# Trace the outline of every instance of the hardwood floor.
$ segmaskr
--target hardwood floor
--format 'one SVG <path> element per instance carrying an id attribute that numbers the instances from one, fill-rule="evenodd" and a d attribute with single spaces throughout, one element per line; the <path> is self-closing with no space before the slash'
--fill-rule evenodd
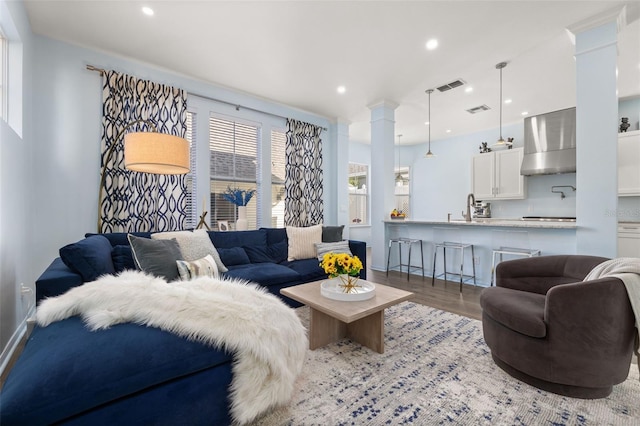
<path id="1" fill-rule="evenodd" d="M 402 274 L 396 271 L 390 271 L 387 277 L 385 272 L 376 271 L 367 269 L 367 280 L 373 282 L 409 291 L 415 293 L 411 301 L 449 312 L 479 320 L 482 313 L 479 300 L 483 287 L 464 284 L 461 294 L 459 290 L 459 281 L 447 281 L 446 286 L 444 281 L 436 279 L 433 288 L 431 284 L 431 275 L 423 277 L 412 273 L 408 282 L 406 272 Z M 367 264 L 371 264 L 369 258 Z"/>

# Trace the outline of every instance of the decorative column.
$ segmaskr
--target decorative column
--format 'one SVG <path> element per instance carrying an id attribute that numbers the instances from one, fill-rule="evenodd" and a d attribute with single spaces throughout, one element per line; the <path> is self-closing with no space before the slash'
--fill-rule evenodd
<path id="1" fill-rule="evenodd" d="M 383 101 L 369 106 L 371 113 L 371 185 L 370 189 L 371 199 L 371 251 L 371 268 L 377 270 L 386 270 L 386 264 L 387 242 L 383 220 L 388 218 L 394 204 L 394 158 L 395 110 L 399 104 L 389 101 Z"/>
<path id="2" fill-rule="evenodd" d="M 616 68 L 617 64 L 617 34 L 620 18 L 624 16 L 625 9 L 620 7 L 571 26 L 569 29 L 575 36 L 576 82 L 576 144 L 577 148 L 576 201 L 577 230 L 576 235 L 576 253 L 609 257 L 615 257 L 617 252 L 617 141 L 618 109 Z"/>

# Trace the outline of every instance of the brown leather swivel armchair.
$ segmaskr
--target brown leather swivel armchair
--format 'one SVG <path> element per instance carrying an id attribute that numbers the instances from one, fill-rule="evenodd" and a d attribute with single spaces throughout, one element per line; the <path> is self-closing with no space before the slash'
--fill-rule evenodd
<path id="1" fill-rule="evenodd" d="M 634 317 L 624 284 L 618 278 L 606 278 L 585 282 L 581 282 L 594 267 L 607 259 L 599 257 L 575 255 L 559 255 L 527 258 L 501 262 L 496 269 L 496 286 L 484 289 L 480 298 L 483 314 L 483 331 L 485 340 L 497 365 L 514 377 L 541 389 L 566 396 L 591 399 L 605 397 L 611 393 L 613 385 L 623 382 L 628 377 L 635 336 Z"/>

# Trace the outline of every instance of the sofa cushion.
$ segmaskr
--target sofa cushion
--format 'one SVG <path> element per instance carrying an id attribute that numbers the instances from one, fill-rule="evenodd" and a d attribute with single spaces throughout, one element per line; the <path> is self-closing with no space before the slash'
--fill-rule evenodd
<path id="1" fill-rule="evenodd" d="M 336 226 L 330 226 L 324 225 L 322 228 L 322 242 L 328 242 L 326 243 L 337 242 L 343 240 L 343 233 L 344 225 Z"/>
<path id="2" fill-rule="evenodd" d="M 129 235 L 129 239 L 133 254 L 134 260 L 138 269 L 143 271 L 165 279 L 168 281 L 173 281 L 179 277 L 176 261 L 182 259 L 178 244 L 175 239 L 167 240 L 156 240 Z"/>
<path id="3" fill-rule="evenodd" d="M 315 226 L 303 227 L 295 227 L 287 226 L 286 228 L 288 243 L 288 260 L 291 261 L 301 259 L 316 258 L 316 253 L 315 244 L 322 242 L 322 225 L 313 225 Z"/>
<path id="4" fill-rule="evenodd" d="M 78 316 L 56 322 L 44 328 L 35 327 L 21 355 L 10 373 L 2 390 L 2 415 L 7 424 L 19 424 L 8 421 L 11 413 L 20 413 L 21 424 L 47 424 L 56 423 L 71 416 L 152 388 L 160 384 L 179 379 L 210 368 L 230 366 L 232 356 L 228 353 L 175 335 L 156 328 L 129 324 L 120 324 L 104 330 L 89 331 Z M 226 390 L 219 396 L 226 399 Z"/>
<path id="5" fill-rule="evenodd" d="M 266 230 L 261 229 L 259 230 L 224 232 L 212 231 L 208 231 L 209 237 L 217 249 L 226 248 L 248 246 L 267 246 Z"/>
<path id="6" fill-rule="evenodd" d="M 283 262 L 282 265 L 284 265 L 298 273 L 302 282 L 308 282 L 317 280 L 326 279 L 327 275 L 324 271 L 319 265 L 319 260 L 315 257 L 311 259 L 304 259 L 300 260 Z"/>
<path id="7" fill-rule="evenodd" d="M 546 296 L 539 294 L 499 287 L 491 287 L 483 290 L 480 298 L 480 302 L 483 312 L 499 323 L 512 330 L 531 337 L 542 338 L 546 336 L 546 324 L 544 321 L 544 312 Z"/>
<path id="8" fill-rule="evenodd" d="M 285 228 L 259 228 L 266 233 L 267 241 L 267 245 L 270 246 L 284 241 L 285 243 L 287 240 L 287 234 Z"/>
<path id="9" fill-rule="evenodd" d="M 220 257 L 222 261 L 226 267 L 225 269 L 231 266 L 248 264 L 252 262 L 250 260 L 245 250 L 241 247 L 233 247 L 231 248 L 221 248 L 218 250 Z"/>
<path id="10" fill-rule="evenodd" d="M 267 250 L 269 255 L 275 263 L 281 263 L 287 260 L 288 256 L 288 243 L 285 239 L 283 241 L 270 245 Z"/>
<path id="11" fill-rule="evenodd" d="M 115 273 L 115 269 L 113 263 L 111 255 L 112 246 L 108 239 L 100 235 L 96 235 L 89 238 L 86 238 L 75 243 L 64 246 L 58 251 L 63 262 L 71 269 L 82 276 L 84 282 L 88 282 L 93 281 L 102 275 Z"/>
<path id="12" fill-rule="evenodd" d="M 131 233 L 123 232 L 118 232 L 114 233 L 103 233 L 105 234 L 87 233 L 85 234 L 85 238 L 92 236 L 99 235 L 103 236 L 109 240 L 112 246 L 121 245 L 129 245 L 128 236 L 130 234 L 138 237 L 149 238 L 151 237 L 151 232 L 129 232 Z"/>
<path id="13" fill-rule="evenodd" d="M 257 283 L 267 287 L 273 285 L 292 282 L 296 284 L 300 282 L 300 275 L 295 271 L 285 266 L 272 263 L 261 263 L 257 264 L 249 264 L 233 266 L 229 266 L 229 271 L 224 274 L 227 277 L 242 279 Z"/>
<path id="14" fill-rule="evenodd" d="M 251 263 L 278 263 L 273 260 L 269 254 L 267 246 L 242 246 L 247 255 Z"/>
<path id="15" fill-rule="evenodd" d="M 225 265 L 222 261 L 216 248 L 210 239 L 206 230 L 201 229 L 193 231 L 176 231 L 155 233 L 151 235 L 151 239 L 175 239 L 178 243 L 183 260 L 190 261 L 194 261 L 205 257 L 210 254 L 216 263 L 218 270 L 222 272 L 226 271 Z"/>
<path id="16" fill-rule="evenodd" d="M 128 269 L 132 269 L 135 270 L 136 268 L 135 262 L 133 258 L 133 254 L 130 245 L 117 245 L 112 248 L 112 259 L 116 273 L 118 273 Z"/>
<path id="17" fill-rule="evenodd" d="M 216 263 L 211 254 L 207 254 L 204 258 L 193 261 L 177 260 L 176 262 L 181 280 L 189 280 L 201 277 L 205 277 L 218 278 L 219 272 Z"/>

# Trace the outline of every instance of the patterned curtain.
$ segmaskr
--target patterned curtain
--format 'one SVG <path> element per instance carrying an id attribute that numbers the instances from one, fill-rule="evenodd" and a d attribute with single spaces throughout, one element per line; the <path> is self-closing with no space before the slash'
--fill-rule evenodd
<path id="1" fill-rule="evenodd" d="M 320 137 L 321 127 L 291 119 L 287 119 L 286 148 L 285 203 L 284 225 L 289 226 L 295 226 L 299 227 L 315 225 L 323 222 L 323 182 L 322 159 L 322 145 Z"/>
<path id="2" fill-rule="evenodd" d="M 104 165 L 106 154 L 113 143 L 117 144 L 105 172 L 105 186 L 100 205 L 100 213 L 102 220 L 100 232 L 168 231 L 184 229 L 187 220 L 186 175 L 159 175 L 127 171 L 124 167 L 124 149 L 123 140 L 113 140 L 126 125 L 140 119 L 151 120 L 159 132 L 184 137 L 186 133 L 186 93 L 182 90 L 113 71 L 106 71 L 103 75 L 103 117 L 101 167 Z M 151 130 L 146 123 L 141 123 L 128 129 L 125 133 Z"/>

